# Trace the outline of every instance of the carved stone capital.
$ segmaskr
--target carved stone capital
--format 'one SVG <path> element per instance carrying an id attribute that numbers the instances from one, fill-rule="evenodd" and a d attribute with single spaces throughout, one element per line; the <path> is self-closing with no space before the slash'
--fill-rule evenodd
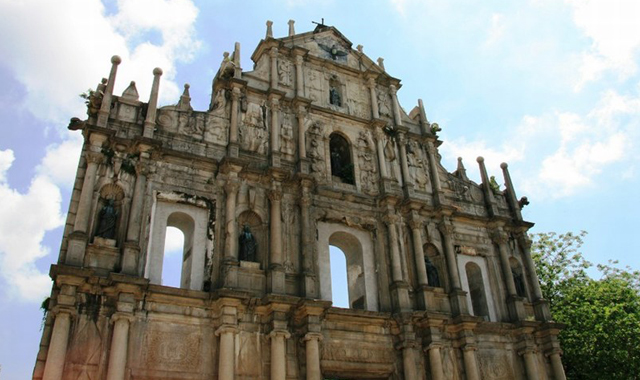
<path id="1" fill-rule="evenodd" d="M 286 330 L 276 329 L 278 330 L 273 330 L 269 333 L 268 337 L 272 339 L 274 338 L 283 337 L 288 340 L 291 336 L 290 332 Z"/>
<path id="2" fill-rule="evenodd" d="M 146 176 L 150 173 L 150 168 L 148 163 L 143 161 L 139 161 L 135 166 L 135 170 L 137 175 L 140 176 Z"/>
<path id="3" fill-rule="evenodd" d="M 478 349 L 476 345 L 472 344 L 466 344 L 461 347 L 461 348 L 463 352 L 472 351 L 477 351 Z"/>
<path id="4" fill-rule="evenodd" d="M 439 342 L 431 342 L 431 343 L 422 349 L 424 350 L 422 351 L 427 352 L 433 349 L 438 349 L 438 350 L 443 348 L 443 345 Z"/>
<path id="5" fill-rule="evenodd" d="M 411 229 L 414 230 L 418 230 L 422 228 L 423 226 L 423 225 L 422 221 L 413 219 L 408 222 L 408 223 Z"/>
<path id="6" fill-rule="evenodd" d="M 428 142 L 428 143 L 424 145 L 428 153 L 428 154 L 433 155 L 437 154 L 436 153 L 436 149 L 431 142 Z"/>
<path id="7" fill-rule="evenodd" d="M 116 312 L 118 313 L 114 313 L 111 317 L 109 322 L 114 323 L 120 320 L 125 320 L 129 323 L 135 322 L 135 318 L 132 314 L 128 313 Z"/>
<path id="8" fill-rule="evenodd" d="M 563 350 L 557 347 L 555 347 L 551 349 L 544 352 L 544 356 L 547 357 L 554 356 L 552 355 L 557 355 L 562 356 L 563 354 Z"/>
<path id="9" fill-rule="evenodd" d="M 393 85 L 390 85 L 389 87 L 389 91 L 392 96 L 395 96 L 397 92 L 397 88 Z"/>
<path id="10" fill-rule="evenodd" d="M 231 92 L 231 94 L 232 100 L 236 101 L 240 98 L 241 94 L 241 92 L 240 88 L 236 87 L 234 87 Z"/>
<path id="11" fill-rule="evenodd" d="M 278 54 L 278 48 L 276 47 L 272 47 L 269 52 L 269 56 L 272 58 L 276 58 Z"/>
<path id="12" fill-rule="evenodd" d="M 398 215 L 392 214 L 388 214 L 383 217 L 383 222 L 388 225 L 392 225 L 397 224 L 400 218 Z"/>
<path id="13" fill-rule="evenodd" d="M 497 244 L 501 245 L 506 243 L 508 240 L 508 234 L 502 230 L 501 229 L 497 229 L 497 230 L 492 231 L 491 236 L 492 241 Z"/>
<path id="14" fill-rule="evenodd" d="M 87 152 L 85 157 L 88 163 L 101 164 L 104 160 L 104 156 L 102 153 L 92 152 Z"/>
<path id="15" fill-rule="evenodd" d="M 404 145 L 405 141 L 406 141 L 405 137 L 405 133 L 403 132 L 398 132 L 397 137 L 398 141 L 401 146 Z"/>
<path id="16" fill-rule="evenodd" d="M 279 98 L 273 97 L 270 100 L 270 106 L 272 110 L 272 111 L 276 111 L 280 109 L 280 103 L 278 99 Z"/>
<path id="17" fill-rule="evenodd" d="M 533 354 L 537 353 L 537 351 L 536 347 L 532 346 L 527 346 L 517 351 L 518 355 L 522 356 L 528 354 Z"/>
<path id="18" fill-rule="evenodd" d="M 438 223 L 438 227 L 439 231 L 445 235 L 452 236 L 455 232 L 455 228 L 453 224 L 445 222 Z"/>
<path id="19" fill-rule="evenodd" d="M 527 233 L 523 232 L 518 237 L 519 240 L 521 245 L 526 249 L 531 249 L 533 243 Z"/>
<path id="20" fill-rule="evenodd" d="M 236 181 L 232 180 L 231 180 L 226 183 L 225 182 L 224 189 L 226 194 L 229 195 L 235 195 L 240 187 L 240 183 Z"/>
<path id="21" fill-rule="evenodd" d="M 282 191 L 279 189 L 273 189 L 268 192 L 268 197 L 272 202 L 277 201 L 281 201 L 282 197 Z"/>
<path id="22" fill-rule="evenodd" d="M 226 333 L 238 334 L 238 327 L 234 325 L 228 324 L 223 324 L 217 329 L 216 330 L 214 335 L 219 336 Z"/>
<path id="23" fill-rule="evenodd" d="M 296 55 L 295 60 L 295 65 L 300 66 L 302 65 L 304 60 L 302 55 Z"/>
<path id="24" fill-rule="evenodd" d="M 324 338 L 322 334 L 317 332 L 310 332 L 306 334 L 305 334 L 301 341 L 304 342 L 312 340 L 315 340 L 319 342 L 323 340 L 323 338 Z"/>
<path id="25" fill-rule="evenodd" d="M 376 84 L 376 81 L 374 77 L 369 77 L 367 81 L 367 86 L 370 88 L 375 88 Z"/>

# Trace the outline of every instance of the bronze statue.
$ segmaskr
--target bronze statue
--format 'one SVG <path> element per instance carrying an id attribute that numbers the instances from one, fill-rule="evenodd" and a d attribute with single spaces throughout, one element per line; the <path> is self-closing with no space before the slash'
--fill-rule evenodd
<path id="1" fill-rule="evenodd" d="M 425 262 L 427 271 L 427 275 L 428 285 L 432 287 L 441 287 L 437 268 L 435 266 L 428 257 L 425 256 Z"/>
<path id="2" fill-rule="evenodd" d="M 243 230 L 239 237 L 239 259 L 242 261 L 248 261 L 255 262 L 256 260 L 257 242 L 250 229 L 248 225 L 244 225 Z"/>
<path id="3" fill-rule="evenodd" d="M 115 239 L 116 227 L 116 223 L 118 215 L 113 199 L 108 199 L 106 203 L 100 211 L 98 215 L 98 227 L 96 232 L 96 236 L 101 237 L 107 239 Z"/>

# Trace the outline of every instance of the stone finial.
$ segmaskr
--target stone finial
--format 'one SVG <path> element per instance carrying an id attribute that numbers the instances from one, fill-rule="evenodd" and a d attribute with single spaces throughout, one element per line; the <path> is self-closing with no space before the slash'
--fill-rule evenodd
<path id="1" fill-rule="evenodd" d="M 273 34 L 272 29 L 273 22 L 271 20 L 267 20 L 266 25 L 267 26 L 266 33 L 266 39 L 271 38 L 273 38 Z"/>
<path id="2" fill-rule="evenodd" d="M 190 100 L 191 100 L 189 91 L 190 85 L 188 84 L 184 84 L 184 89 L 183 94 L 182 94 L 178 103 L 177 108 L 180 110 L 192 110 L 192 108 L 190 104 Z"/>
<path id="3" fill-rule="evenodd" d="M 138 101 L 139 97 L 139 95 L 136 86 L 135 81 L 131 81 L 129 86 L 124 90 L 121 96 L 121 99 L 124 99 L 134 101 Z"/>
<path id="4" fill-rule="evenodd" d="M 97 125 L 101 127 L 106 127 L 111 107 L 111 100 L 115 83 L 115 80 L 117 72 L 117 67 L 121 62 L 121 58 L 115 54 L 111 59 L 112 66 L 106 86 L 101 105 L 98 115 Z"/>
<path id="5" fill-rule="evenodd" d="M 289 27 L 288 36 L 292 36 L 295 35 L 295 31 L 294 27 L 295 21 L 291 19 L 288 22 Z"/>
<path id="6" fill-rule="evenodd" d="M 160 77 L 163 73 L 161 68 L 156 67 L 153 71 L 154 79 L 152 85 L 150 97 L 148 104 L 147 114 L 145 120 L 144 127 L 143 136 L 149 138 L 153 138 L 156 123 L 155 123 L 159 89 Z"/>
<path id="7" fill-rule="evenodd" d="M 122 61 L 120 57 L 117 55 L 113 55 L 111 59 L 111 63 L 115 65 L 119 65 Z"/>
<path id="8" fill-rule="evenodd" d="M 385 70 L 384 63 L 384 58 L 380 57 L 377 60 L 377 62 L 380 68 L 383 68 L 381 69 Z"/>
<path id="9" fill-rule="evenodd" d="M 241 52 L 240 47 L 240 43 L 236 42 L 234 46 L 233 58 L 234 68 L 234 77 L 236 78 L 240 78 L 241 76 L 241 72 L 242 72 L 240 64 L 240 56 Z"/>
<path id="10" fill-rule="evenodd" d="M 458 157 L 457 162 L 457 168 L 455 172 L 455 175 L 459 178 L 466 180 L 468 180 L 468 178 L 466 174 L 466 169 L 464 166 L 462 157 Z"/>
<path id="11" fill-rule="evenodd" d="M 356 48 L 359 53 L 363 53 L 363 45 L 359 44 Z"/>

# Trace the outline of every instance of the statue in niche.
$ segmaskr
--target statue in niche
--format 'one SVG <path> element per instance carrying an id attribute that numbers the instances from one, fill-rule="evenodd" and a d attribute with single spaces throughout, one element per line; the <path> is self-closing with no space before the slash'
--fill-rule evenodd
<path id="1" fill-rule="evenodd" d="M 294 155 L 293 129 L 289 117 L 285 117 L 282 124 L 281 133 L 282 142 L 281 143 L 281 152 L 288 155 Z"/>
<path id="2" fill-rule="evenodd" d="M 375 145 L 370 133 L 366 131 L 361 131 L 357 140 L 358 148 L 358 156 L 360 159 L 359 164 L 361 176 L 361 183 L 365 191 L 372 191 L 375 189 L 376 175 L 376 164 L 374 158 Z"/>
<path id="3" fill-rule="evenodd" d="M 248 225 L 245 224 L 239 238 L 239 259 L 242 261 L 248 261 L 255 262 L 256 260 L 257 242 L 250 229 Z"/>
<path id="4" fill-rule="evenodd" d="M 422 151 L 418 144 L 415 140 L 410 140 L 406 147 L 407 155 L 407 160 L 411 177 L 412 177 L 414 183 L 417 187 L 421 189 L 425 189 L 428 183 L 429 179 L 426 170 L 426 166 L 425 161 L 422 155 Z"/>
<path id="5" fill-rule="evenodd" d="M 329 93 L 329 98 L 330 104 L 338 106 L 341 106 L 341 97 L 339 92 L 335 86 L 331 86 Z"/>
<path id="6" fill-rule="evenodd" d="M 512 276 L 515 284 L 517 296 L 524 297 L 527 295 L 526 294 L 523 275 L 512 269 Z"/>
<path id="7" fill-rule="evenodd" d="M 391 111 L 389 105 L 388 98 L 385 93 L 379 92 L 377 94 L 377 98 L 379 110 L 379 113 L 382 117 L 382 115 L 391 116 Z"/>
<path id="8" fill-rule="evenodd" d="M 103 206 L 98 215 L 98 227 L 96 232 L 96 236 L 101 237 L 107 239 L 115 239 L 116 225 L 118 213 L 115 207 L 115 203 L 113 199 L 108 199 L 105 205 Z"/>
<path id="9" fill-rule="evenodd" d="M 279 61 L 278 64 L 278 76 L 279 82 L 286 86 L 289 86 L 291 81 L 290 79 L 291 73 L 291 66 L 289 62 L 287 61 Z"/>
<path id="10" fill-rule="evenodd" d="M 434 287 L 441 287 L 437 268 L 435 266 L 428 256 L 425 256 L 425 262 L 427 274 L 427 279 L 429 286 Z"/>
<path id="11" fill-rule="evenodd" d="M 311 169 L 313 173 L 317 178 L 322 177 L 325 170 L 324 153 L 323 155 L 324 150 L 322 142 L 322 129 L 317 121 L 311 127 L 308 133 L 310 138 L 309 139 L 310 148 L 307 152 L 307 156 L 311 159 Z"/>

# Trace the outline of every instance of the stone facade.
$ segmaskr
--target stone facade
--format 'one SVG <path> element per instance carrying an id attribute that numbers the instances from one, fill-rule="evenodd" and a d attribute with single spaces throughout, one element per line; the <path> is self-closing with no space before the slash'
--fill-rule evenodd
<path id="1" fill-rule="evenodd" d="M 156 68 L 149 102 L 141 102 L 133 81 L 120 97 L 112 94 L 120 59 L 115 55 L 111 72 L 90 95 L 87 120 L 72 119 L 69 129 L 80 130 L 85 138 L 58 263 L 50 268 L 54 283 L 33 379 L 136 379 L 373 379 L 564 379 L 557 336 L 560 326 L 552 322 L 539 286 L 526 231 L 533 225 L 523 220 L 520 211 L 525 200 L 518 201 L 505 163 L 502 167 L 506 187 L 503 191 L 488 177 L 482 158 L 477 158 L 483 183 L 470 182 L 461 161 L 453 174 L 440 165 L 438 126 L 428 121 L 421 101 L 407 114 L 395 96 L 401 82 L 386 72 L 380 59 L 374 62 L 332 26 L 320 25 L 311 32 L 295 34 L 292 21 L 288 37 L 275 39 L 267 22 L 267 34 L 254 51 L 252 72 L 240 68 L 240 45 L 225 55 L 213 82 L 210 108 L 204 112 L 191 109 L 188 84 L 176 105 L 156 107 L 162 70 Z M 162 286 L 164 243 L 167 226 L 179 228 L 185 235 L 180 288 Z M 347 258 L 350 308 L 333 308 L 328 245 L 340 247 Z"/>

